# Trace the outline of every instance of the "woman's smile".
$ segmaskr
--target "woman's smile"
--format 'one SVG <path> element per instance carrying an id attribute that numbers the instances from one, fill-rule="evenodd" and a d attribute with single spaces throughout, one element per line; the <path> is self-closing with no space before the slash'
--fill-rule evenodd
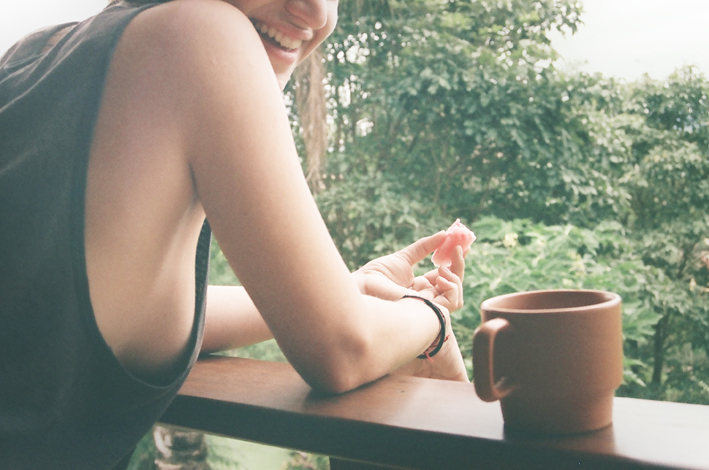
<path id="1" fill-rule="evenodd" d="M 250 19 L 261 39 L 278 79 L 280 86 L 284 87 L 296 66 L 318 47 L 332 32 L 337 20 L 337 0 L 225 0 L 238 8 Z"/>
<path id="2" fill-rule="evenodd" d="M 252 20 L 254 25 L 264 40 L 265 40 L 288 51 L 292 51 L 300 48 L 304 40 L 294 38 L 289 36 L 272 26 L 269 26 L 257 20 Z"/>

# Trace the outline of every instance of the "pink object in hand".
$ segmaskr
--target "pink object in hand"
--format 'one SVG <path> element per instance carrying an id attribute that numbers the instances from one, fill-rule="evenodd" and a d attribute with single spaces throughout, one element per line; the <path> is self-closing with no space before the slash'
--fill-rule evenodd
<path id="1" fill-rule="evenodd" d="M 453 251 L 457 246 L 461 245 L 464 255 L 476 239 L 475 234 L 457 219 L 446 231 L 446 238 L 441 245 L 437 248 L 432 257 L 432 262 L 437 266 L 449 267 L 452 263 L 451 259 Z"/>

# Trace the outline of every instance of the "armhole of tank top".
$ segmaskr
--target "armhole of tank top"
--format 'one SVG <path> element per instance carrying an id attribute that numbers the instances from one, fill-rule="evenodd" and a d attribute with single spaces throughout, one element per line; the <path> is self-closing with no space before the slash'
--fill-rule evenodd
<path id="1" fill-rule="evenodd" d="M 89 338 L 116 370 L 120 370 L 124 377 L 136 385 L 156 390 L 170 390 L 184 381 L 198 355 L 203 326 L 204 313 L 195 309 L 195 316 L 189 342 L 190 347 L 169 374 L 166 380 L 152 380 L 139 377 L 128 370 L 120 363 L 109 346 L 105 341 L 97 325 L 91 300 L 85 248 L 85 202 L 88 172 L 88 164 L 96 126 L 110 66 L 118 44 L 124 32 L 132 20 L 142 12 L 158 4 L 149 4 L 136 7 L 129 7 L 118 5 L 103 10 L 98 16 L 104 13 L 110 14 L 112 9 L 120 9 L 129 8 L 134 9 L 113 34 L 111 48 L 106 54 L 106 59 L 101 70 L 102 74 L 95 105 L 86 118 L 87 124 L 81 147 L 84 153 L 81 158 L 76 158 L 72 194 L 73 260 L 76 284 L 78 306 L 82 320 L 88 330 Z M 199 282 L 196 271 L 194 281 Z"/>

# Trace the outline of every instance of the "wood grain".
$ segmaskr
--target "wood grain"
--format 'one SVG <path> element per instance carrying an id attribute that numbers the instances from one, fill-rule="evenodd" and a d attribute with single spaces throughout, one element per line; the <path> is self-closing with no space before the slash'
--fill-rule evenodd
<path id="1" fill-rule="evenodd" d="M 614 425 L 599 431 L 566 437 L 523 434 L 505 429 L 498 403 L 482 403 L 470 384 L 406 377 L 390 376 L 344 395 L 330 396 L 314 393 L 289 364 L 223 357 L 210 357 L 199 360 L 177 397 L 160 421 L 165 423 L 245 440 L 332 456 L 340 459 L 413 469 L 553 469 L 709 469 L 709 406 L 692 405 L 623 398 L 614 400 Z"/>

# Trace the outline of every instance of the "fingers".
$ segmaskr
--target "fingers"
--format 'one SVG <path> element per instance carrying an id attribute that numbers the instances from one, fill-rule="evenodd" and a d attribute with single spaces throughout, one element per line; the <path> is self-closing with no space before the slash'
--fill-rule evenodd
<path id="1" fill-rule="evenodd" d="M 428 290 L 434 287 L 435 278 L 434 277 L 433 282 L 425 276 L 419 276 L 414 279 L 414 282 L 412 288 L 415 291 L 419 291 Z"/>
<path id="2" fill-rule="evenodd" d="M 444 230 L 433 235 L 426 237 L 420 239 L 398 252 L 402 256 L 407 260 L 411 266 L 412 266 L 425 258 L 437 248 L 445 239 L 446 235 Z"/>
<path id="3" fill-rule="evenodd" d="M 403 295 L 412 295 L 418 297 L 424 298 L 433 302 L 435 301 L 437 294 L 434 288 L 419 290 L 413 288 L 405 291 L 399 298 L 403 297 Z"/>
<path id="4" fill-rule="evenodd" d="M 453 272 L 450 268 L 440 268 L 438 269 L 440 277 L 444 279 L 455 286 L 456 293 L 458 294 L 459 303 L 459 307 L 463 305 L 463 278 L 457 274 Z"/>
<path id="5" fill-rule="evenodd" d="M 459 277 L 448 268 L 442 267 L 428 272 L 423 275 L 415 278 L 412 288 L 421 295 L 426 294 L 427 297 L 444 306 L 451 311 L 457 310 L 463 306 L 463 291 L 462 282 Z"/>
<path id="6" fill-rule="evenodd" d="M 462 281 L 464 279 L 465 263 L 464 259 L 465 255 L 462 250 L 463 247 L 457 246 L 453 252 L 451 259 L 452 263 L 450 267 L 451 271 Z"/>
<path id="7" fill-rule="evenodd" d="M 422 276 L 423 277 L 433 286 L 436 282 L 436 279 L 439 277 L 438 268 L 437 268 L 430 271 L 429 271 Z"/>
<path id="8" fill-rule="evenodd" d="M 462 305 L 458 287 L 456 284 L 447 280 L 442 277 L 438 277 L 436 288 L 440 294 L 435 299 L 436 302 L 446 307 L 451 312 L 459 309 Z"/>

